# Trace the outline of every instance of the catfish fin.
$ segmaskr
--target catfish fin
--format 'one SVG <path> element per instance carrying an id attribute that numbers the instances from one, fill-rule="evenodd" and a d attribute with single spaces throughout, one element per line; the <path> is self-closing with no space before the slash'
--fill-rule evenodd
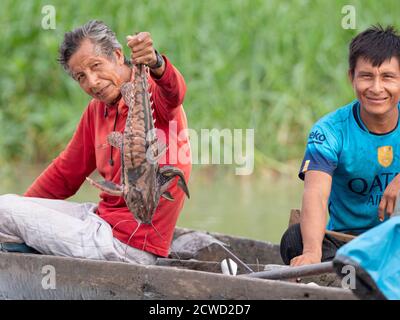
<path id="1" fill-rule="evenodd" d="M 174 201 L 175 200 L 169 191 L 165 191 L 161 196 L 166 199 L 170 201 Z"/>
<path id="2" fill-rule="evenodd" d="M 167 181 L 169 181 L 175 177 L 178 176 L 179 179 L 177 185 L 181 188 L 189 199 L 190 197 L 189 191 L 184 177 L 183 171 L 178 168 L 170 166 L 163 166 L 159 171 L 161 175 L 162 175 L 167 178 Z"/>
<path id="3" fill-rule="evenodd" d="M 186 182 L 183 177 L 179 176 L 179 179 L 177 184 L 180 188 L 186 195 L 190 200 L 190 195 L 188 187 L 186 183 Z"/>
<path id="4" fill-rule="evenodd" d="M 123 190 L 122 186 L 121 186 L 109 181 L 103 181 L 97 182 L 88 177 L 86 177 L 86 179 L 90 184 L 104 192 L 105 192 L 111 195 L 118 196 L 122 196 L 123 194 Z"/>

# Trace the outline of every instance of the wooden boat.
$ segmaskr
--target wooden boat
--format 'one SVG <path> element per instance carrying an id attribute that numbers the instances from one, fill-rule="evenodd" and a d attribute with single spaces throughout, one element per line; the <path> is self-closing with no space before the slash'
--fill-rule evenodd
<path id="1" fill-rule="evenodd" d="M 113 262 L 30 254 L 0 252 L 0 299 L 192 299 L 249 299 L 253 300 L 264 299 L 352 299 L 356 298 L 350 290 L 340 288 L 323 286 L 312 286 L 302 283 L 251 278 L 221 274 L 220 262 L 229 256 L 219 246 L 211 245 L 197 252 L 196 256 L 189 260 L 176 259 L 172 253 L 170 259 L 159 259 L 156 265 L 146 266 L 117 262 Z M 265 265 L 280 264 L 279 247 L 271 243 L 220 234 L 212 233 L 210 235 L 225 243 L 235 255 L 249 265 L 254 271 L 264 270 Z M 333 284 L 320 276 L 307 280 L 326 285 Z M 175 239 L 194 231 L 189 229 L 177 229 L 175 235 Z M 53 275 L 53 287 L 46 282 Z M 238 265 L 238 273 L 245 273 L 243 267 Z M 334 275 L 323 275 L 329 278 L 336 279 Z"/>

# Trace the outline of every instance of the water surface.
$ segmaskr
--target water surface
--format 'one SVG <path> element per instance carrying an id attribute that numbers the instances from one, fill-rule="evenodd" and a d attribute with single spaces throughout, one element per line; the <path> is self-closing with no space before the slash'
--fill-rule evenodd
<path id="1" fill-rule="evenodd" d="M 284 177 L 275 177 L 270 174 L 253 174 L 249 176 L 234 176 L 234 170 L 226 169 L 220 169 L 215 166 L 204 167 L 194 166 L 189 185 L 191 197 L 186 203 L 178 221 L 178 226 L 211 231 L 270 241 L 277 243 L 287 226 L 290 208 L 300 208 L 301 202 L 302 183 L 294 174 Z M 2 169 L 1 173 L 0 194 L 9 193 L 22 194 L 38 175 L 45 166 L 19 166 L 9 169 Z M 87 201 L 98 202 L 98 190 L 92 187 L 88 183 L 84 183 L 78 193 L 69 200 L 82 202 Z"/>

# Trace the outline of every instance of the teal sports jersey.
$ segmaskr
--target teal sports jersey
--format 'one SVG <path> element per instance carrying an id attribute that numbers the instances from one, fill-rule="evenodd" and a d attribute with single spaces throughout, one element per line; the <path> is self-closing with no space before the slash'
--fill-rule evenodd
<path id="1" fill-rule="evenodd" d="M 361 233 L 379 224 L 378 209 L 380 201 L 387 186 L 400 171 L 400 130 L 398 124 L 394 130 L 385 134 L 376 134 L 369 132 L 360 117 L 360 102 L 356 100 L 351 103 L 323 117 L 315 124 L 310 132 L 304 158 L 299 173 L 299 177 L 304 180 L 305 172 L 313 170 L 326 172 L 332 176 L 332 187 L 329 199 L 328 208 L 330 217 L 327 228 L 335 231 L 344 232 Z"/>

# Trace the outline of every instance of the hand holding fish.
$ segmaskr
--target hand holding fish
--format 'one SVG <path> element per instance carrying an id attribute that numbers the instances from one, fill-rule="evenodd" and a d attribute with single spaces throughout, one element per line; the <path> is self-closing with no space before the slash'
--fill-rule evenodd
<path id="1" fill-rule="evenodd" d="M 121 93 L 124 101 L 128 107 L 128 112 L 124 132 L 111 132 L 108 137 L 109 144 L 119 149 L 121 154 L 121 179 L 119 184 L 109 181 L 96 182 L 89 178 L 86 179 L 93 185 L 108 194 L 123 197 L 128 208 L 138 222 L 138 226 L 127 242 L 128 246 L 131 238 L 142 223 L 151 225 L 158 232 L 152 223 L 152 219 L 161 197 L 174 202 L 174 198 L 169 189 L 174 180 L 178 179 L 177 185 L 189 198 L 189 191 L 182 170 L 170 165 L 159 166 L 158 161 L 166 151 L 166 146 L 158 142 L 157 136 L 154 132 L 154 124 L 152 104 L 148 87 L 148 78 L 143 62 L 133 66 L 133 81 L 124 83 L 121 87 Z M 131 220 L 123 220 L 122 222 Z"/>
<path id="2" fill-rule="evenodd" d="M 156 76 L 160 76 L 164 73 L 165 65 L 162 60 L 162 65 L 158 67 L 158 60 L 157 56 L 156 51 L 153 46 L 153 41 L 150 32 L 140 32 L 134 35 L 130 35 L 126 37 L 128 46 L 131 50 L 131 60 L 133 64 L 142 64 L 147 65 Z M 152 68 L 153 65 L 156 68 Z"/>

